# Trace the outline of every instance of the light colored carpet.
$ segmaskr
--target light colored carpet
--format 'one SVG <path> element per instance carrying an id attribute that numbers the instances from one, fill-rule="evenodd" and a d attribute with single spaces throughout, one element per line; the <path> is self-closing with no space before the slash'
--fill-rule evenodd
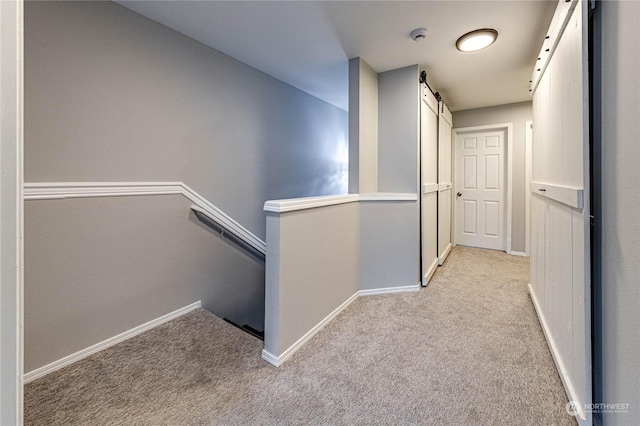
<path id="1" fill-rule="evenodd" d="M 565 412 L 566 398 L 527 292 L 528 259 L 493 251 L 455 247 L 445 265 L 437 271 L 430 285 L 418 293 L 360 297 L 278 370 L 259 358 L 263 343 L 201 309 L 117 345 L 25 386 L 25 425 L 259 425 L 342 424 L 574 425 L 576 421 Z"/>

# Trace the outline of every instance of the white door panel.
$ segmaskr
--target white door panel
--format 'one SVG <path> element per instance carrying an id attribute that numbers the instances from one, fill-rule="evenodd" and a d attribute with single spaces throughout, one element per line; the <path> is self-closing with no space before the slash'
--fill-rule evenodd
<path id="1" fill-rule="evenodd" d="M 422 91 L 420 111 L 421 121 L 421 172 L 421 237 L 422 257 L 421 261 L 422 269 L 422 285 L 426 286 L 438 265 L 438 171 L 438 104 L 435 98 L 424 85 Z"/>
<path id="2" fill-rule="evenodd" d="M 452 246 L 451 239 L 451 212 L 452 188 L 440 189 L 438 195 L 438 254 L 439 258 L 438 260 L 439 266 L 443 264 Z"/>
<path id="3" fill-rule="evenodd" d="M 439 185 L 438 200 L 438 255 L 439 265 L 443 264 L 452 246 L 451 230 L 452 226 L 452 139 L 452 115 L 444 103 L 440 100 L 438 115 L 438 181 Z"/>
<path id="4" fill-rule="evenodd" d="M 470 190 L 475 190 L 477 187 L 477 155 L 463 155 L 463 189 Z"/>
<path id="5" fill-rule="evenodd" d="M 474 236 L 477 235 L 477 225 L 476 227 L 477 219 L 477 200 L 463 200 L 463 231 L 465 234 Z"/>
<path id="6" fill-rule="evenodd" d="M 532 173 L 530 189 L 530 236 L 531 276 L 530 293 L 569 400 L 575 401 L 578 409 L 577 421 L 581 425 L 592 425 L 592 413 L 584 409 L 592 400 L 590 279 L 589 178 L 588 121 L 587 31 L 588 1 L 559 2 L 549 33 L 551 38 L 540 54 L 549 53 L 543 62 L 549 61 L 547 66 L 537 64 L 532 77 L 534 124 L 532 151 Z M 562 192 L 580 196 L 582 203 L 570 202 L 571 198 L 557 196 Z M 554 188 L 552 193 L 545 188 Z"/>
<path id="7" fill-rule="evenodd" d="M 485 162 L 484 166 L 485 176 L 484 175 L 485 189 L 488 190 L 494 190 L 498 191 L 501 189 L 500 184 L 501 159 L 499 155 L 490 154 L 483 157 Z"/>
<path id="8" fill-rule="evenodd" d="M 485 200 L 484 204 L 485 206 L 484 216 L 485 218 L 485 236 L 490 237 L 494 237 L 498 238 L 501 236 L 499 219 L 500 215 L 500 203 L 496 201 Z"/>
<path id="9" fill-rule="evenodd" d="M 502 250 L 506 249 L 505 214 L 506 186 L 505 181 L 505 131 L 489 130 L 463 134 L 459 134 L 456 143 L 456 220 L 456 243 L 469 246 Z"/>
<path id="10" fill-rule="evenodd" d="M 423 194 L 423 236 L 422 242 L 423 272 L 423 285 L 427 285 L 431 277 L 435 271 L 438 265 L 437 244 L 437 191 Z"/>
<path id="11" fill-rule="evenodd" d="M 545 234 L 546 230 L 545 219 L 546 218 L 545 211 L 546 205 L 542 199 L 538 197 L 532 197 L 530 202 L 531 208 L 531 228 L 538 231 L 531 233 L 530 264 L 531 285 L 534 290 L 535 294 L 540 295 L 541 299 L 544 300 L 544 281 L 545 259 Z"/>

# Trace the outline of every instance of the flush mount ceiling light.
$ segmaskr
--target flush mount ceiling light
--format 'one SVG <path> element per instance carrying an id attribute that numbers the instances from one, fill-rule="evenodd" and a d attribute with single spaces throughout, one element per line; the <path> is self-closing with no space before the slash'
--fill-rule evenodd
<path id="1" fill-rule="evenodd" d="M 467 52 L 476 51 L 487 47 L 494 43 L 498 36 L 498 32 L 493 29 L 479 29 L 467 33 L 460 37 L 456 42 L 456 48 L 462 52 Z"/>

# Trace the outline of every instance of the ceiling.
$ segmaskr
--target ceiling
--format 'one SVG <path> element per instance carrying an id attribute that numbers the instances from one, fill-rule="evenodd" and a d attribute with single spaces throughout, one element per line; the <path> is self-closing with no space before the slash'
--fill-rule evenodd
<path id="1" fill-rule="evenodd" d="M 531 72 L 556 6 L 556 0 L 536 1 L 521 0 L 499 1 L 461 1 L 117 1 L 122 5 L 218 50 L 291 85 L 344 109 L 348 109 L 348 58 L 361 57 L 378 73 L 416 64 L 427 71 L 429 85 L 440 94 L 452 111 L 525 101 L 529 100 L 528 83 Z M 458 52 L 455 47 L 456 38 L 467 32 L 479 28 L 494 28 L 500 34 L 495 44 L 482 51 L 465 53 Z M 418 27 L 427 27 L 427 39 L 415 43 L 408 34 Z"/>

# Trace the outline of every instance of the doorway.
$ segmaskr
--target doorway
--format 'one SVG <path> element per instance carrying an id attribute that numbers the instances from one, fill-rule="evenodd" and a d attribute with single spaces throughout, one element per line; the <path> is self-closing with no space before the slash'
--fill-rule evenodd
<path id="1" fill-rule="evenodd" d="M 511 182 L 512 178 L 511 157 L 512 123 L 454 129 L 454 192 L 455 196 L 453 204 L 454 214 L 453 232 L 455 244 L 473 247 L 500 250 L 511 254 Z"/>

